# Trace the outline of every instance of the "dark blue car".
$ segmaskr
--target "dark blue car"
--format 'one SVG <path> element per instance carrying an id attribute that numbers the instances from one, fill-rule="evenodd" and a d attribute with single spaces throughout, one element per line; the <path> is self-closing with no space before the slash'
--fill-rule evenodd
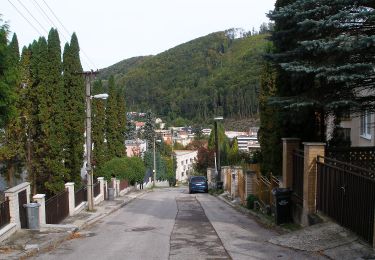
<path id="1" fill-rule="evenodd" d="M 208 185 L 206 177 L 202 176 L 192 176 L 189 181 L 189 192 L 190 194 L 194 192 L 203 192 L 207 193 L 208 191 Z"/>

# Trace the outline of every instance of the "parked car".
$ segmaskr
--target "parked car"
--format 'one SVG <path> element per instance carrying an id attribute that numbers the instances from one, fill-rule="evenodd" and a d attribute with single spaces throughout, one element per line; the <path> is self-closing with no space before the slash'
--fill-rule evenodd
<path id="1" fill-rule="evenodd" d="M 189 192 L 190 194 L 194 192 L 203 192 L 207 193 L 208 191 L 208 185 L 206 177 L 202 176 L 191 176 L 189 180 Z"/>

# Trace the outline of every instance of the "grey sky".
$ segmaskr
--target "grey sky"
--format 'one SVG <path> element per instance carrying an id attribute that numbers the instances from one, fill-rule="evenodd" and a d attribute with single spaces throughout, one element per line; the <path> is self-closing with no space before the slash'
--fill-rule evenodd
<path id="1" fill-rule="evenodd" d="M 268 22 L 265 13 L 273 9 L 276 0 L 161 0 L 80 0 L 1 0 L 1 12 L 3 20 L 7 21 L 12 32 L 16 32 L 21 46 L 29 44 L 41 35 L 48 35 L 20 3 L 22 3 L 47 31 L 53 26 L 37 6 L 41 6 L 59 30 L 62 45 L 70 39 L 65 30 L 53 16 L 44 2 L 45 1 L 65 27 L 71 33 L 76 31 L 83 54 L 81 54 L 84 69 L 94 69 L 106 67 L 126 58 L 143 55 L 156 54 L 180 44 L 210 33 L 231 28 L 242 28 L 250 31 L 254 26 L 257 30 L 262 22 Z M 36 31 L 16 10 L 12 4 L 38 29 Z"/>

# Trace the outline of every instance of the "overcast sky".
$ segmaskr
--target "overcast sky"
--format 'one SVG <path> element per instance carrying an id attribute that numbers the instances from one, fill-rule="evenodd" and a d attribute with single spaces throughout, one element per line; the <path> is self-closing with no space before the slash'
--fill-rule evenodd
<path id="1" fill-rule="evenodd" d="M 92 0 L 2 0 L 1 9 L 2 19 L 9 24 L 11 32 L 16 32 L 21 47 L 30 43 L 41 35 L 45 36 L 51 27 L 57 27 L 59 31 L 62 45 L 71 38 L 66 31 L 70 34 L 76 31 L 82 51 L 81 56 L 84 69 L 96 69 L 106 67 L 127 58 L 144 55 L 157 54 L 180 44 L 210 33 L 231 28 L 242 28 L 248 31 L 255 27 L 257 30 L 262 22 L 269 22 L 265 14 L 274 7 L 276 0 L 106 0 L 102 1 Z M 59 20 L 58 22 L 49 9 L 49 7 Z M 29 22 L 24 19 L 22 15 L 26 17 Z M 17 12 L 16 7 L 22 14 Z"/>

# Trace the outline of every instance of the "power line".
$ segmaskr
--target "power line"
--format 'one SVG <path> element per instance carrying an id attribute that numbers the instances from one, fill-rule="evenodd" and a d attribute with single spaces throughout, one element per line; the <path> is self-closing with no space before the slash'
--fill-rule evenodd
<path id="1" fill-rule="evenodd" d="M 60 24 L 65 31 L 68 35 L 72 35 L 69 32 L 57 16 L 45 1 L 46 0 L 43 0 L 44 3 L 50 11 L 55 18 Z M 86 58 L 91 64 L 92 65 L 97 69 L 99 68 L 95 65 L 95 64 L 89 57 L 81 47 L 81 50 L 83 54 Z M 88 67 L 90 67 L 89 65 Z"/>
<path id="2" fill-rule="evenodd" d="M 39 35 L 43 35 L 28 19 L 21 13 L 23 12 L 20 12 L 16 6 L 9 0 L 8 1 L 14 8 L 27 22 L 30 26 L 34 28 L 34 30 L 36 30 Z"/>
<path id="3" fill-rule="evenodd" d="M 33 15 L 28 9 L 29 8 L 26 8 L 24 4 L 19 0 L 17 0 L 21 5 L 28 13 L 39 25 L 48 35 L 48 32 L 41 24 Z"/>
<path id="4" fill-rule="evenodd" d="M 50 24 L 54 26 L 53 27 L 57 28 L 57 27 L 54 23 L 49 17 L 44 10 L 39 4 L 36 0 L 33 0 L 33 3 L 35 7 L 37 7 L 38 10 L 40 14 L 44 15 L 45 19 L 46 17 L 48 21 L 49 19 Z"/>

